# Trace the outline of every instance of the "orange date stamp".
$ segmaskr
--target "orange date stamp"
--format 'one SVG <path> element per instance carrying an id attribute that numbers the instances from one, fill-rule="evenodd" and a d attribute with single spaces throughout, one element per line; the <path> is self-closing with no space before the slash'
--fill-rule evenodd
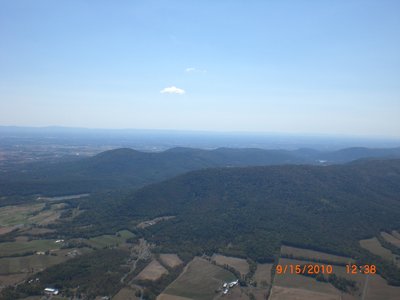
<path id="1" fill-rule="evenodd" d="M 329 275 L 334 273 L 334 269 L 332 265 L 322 264 L 278 264 L 275 269 L 277 275 L 289 274 L 310 275 L 314 275 L 325 274 Z M 376 265 L 370 264 L 361 265 L 351 264 L 346 264 L 345 269 L 347 274 L 376 274 L 377 270 Z"/>
<path id="2" fill-rule="evenodd" d="M 323 274 L 331 274 L 333 273 L 333 269 L 332 265 L 316 264 L 306 264 L 302 265 L 298 264 L 288 264 L 284 265 L 278 264 L 275 269 L 277 275 L 286 274 L 296 274 L 311 275 L 316 274 L 314 275 Z"/>

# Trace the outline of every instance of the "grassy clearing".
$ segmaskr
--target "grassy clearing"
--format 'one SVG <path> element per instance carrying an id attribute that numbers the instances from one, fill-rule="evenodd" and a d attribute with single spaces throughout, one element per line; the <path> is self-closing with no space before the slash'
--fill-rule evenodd
<path id="1" fill-rule="evenodd" d="M 51 210 L 45 210 L 27 219 L 29 220 L 27 220 L 30 224 L 43 225 L 47 225 L 54 222 L 60 218 L 61 212 L 62 211 L 55 210 L 49 209 Z"/>
<path id="2" fill-rule="evenodd" d="M 167 287 L 163 294 L 174 295 L 194 299 L 213 299 L 216 295 L 215 290 L 222 286 L 225 281 L 231 281 L 235 279 L 234 275 L 230 272 L 222 268 L 212 264 L 206 260 L 196 257 L 189 263 L 182 274 L 172 283 Z"/>
<path id="3" fill-rule="evenodd" d="M 368 287 L 366 291 L 366 295 L 365 299 L 370 300 L 376 299 L 377 300 L 383 299 L 388 300 L 396 300 L 400 299 L 400 287 L 392 286 L 388 285 L 386 281 L 380 276 L 379 275 L 375 275 L 369 277 Z"/>
<path id="4" fill-rule="evenodd" d="M 394 229 L 391 233 L 392 235 L 398 239 L 400 239 L 400 232 L 395 230 Z"/>
<path id="5" fill-rule="evenodd" d="M 396 247 L 400 248 L 400 239 L 395 237 L 395 236 L 392 235 L 385 232 L 381 232 L 381 236 L 388 242 Z"/>
<path id="6" fill-rule="evenodd" d="M 27 230 L 22 231 L 22 234 L 31 235 L 41 235 L 43 234 L 55 232 L 55 230 L 54 229 L 42 228 L 30 228 Z"/>
<path id="7" fill-rule="evenodd" d="M 166 269 L 156 260 L 154 260 L 149 264 L 140 272 L 136 278 L 136 279 L 141 280 L 147 280 L 154 281 L 158 279 L 163 275 L 168 273 L 167 269 Z"/>
<path id="8" fill-rule="evenodd" d="M 217 254 L 214 254 L 211 258 L 211 260 L 216 262 L 216 264 L 222 266 L 227 265 L 233 268 L 238 271 L 239 271 L 242 276 L 246 275 L 249 271 L 249 266 L 246 260 L 244 259 L 234 257 L 230 257 Z"/>
<path id="9" fill-rule="evenodd" d="M 393 261 L 394 260 L 394 256 L 392 252 L 382 246 L 376 237 L 368 239 L 362 240 L 360 242 L 361 247 L 369 251 L 374 254 L 379 256 L 389 261 Z"/>
<path id="10" fill-rule="evenodd" d="M 340 295 L 329 294 L 296 288 L 292 288 L 277 286 L 273 286 L 269 299 L 270 300 L 294 300 L 292 299 L 301 300 L 339 300 L 341 299 Z"/>
<path id="11" fill-rule="evenodd" d="M 286 246 L 282 246 L 281 249 L 281 254 L 284 255 L 291 257 L 289 258 L 300 259 L 305 259 L 330 262 L 333 264 L 337 263 L 341 264 L 345 263 L 354 262 L 354 260 L 348 257 L 340 256 L 312 250 L 299 248 L 295 247 Z"/>
<path id="12" fill-rule="evenodd" d="M 160 254 L 160 256 L 159 257 L 161 262 L 165 265 L 170 268 L 174 268 L 182 264 L 183 263 L 181 259 L 175 254 Z"/>
<path id="13" fill-rule="evenodd" d="M 157 300 L 191 300 L 191 298 L 182 297 L 174 295 L 164 294 L 160 294 L 157 298 Z"/>
<path id="14" fill-rule="evenodd" d="M 273 266 L 273 264 L 257 264 L 257 268 L 255 273 L 254 275 L 254 279 L 257 283 L 258 286 L 262 287 L 266 287 L 271 284 L 271 270 Z"/>
<path id="15" fill-rule="evenodd" d="M 32 255 L 28 256 L 21 257 L 3 258 L 0 259 L 0 274 L 13 274 L 20 273 L 37 272 L 42 270 L 48 267 L 62 262 L 68 259 L 66 256 L 39 255 Z"/>
<path id="16" fill-rule="evenodd" d="M 302 275 L 294 274 L 290 274 L 290 272 L 286 272 L 286 274 L 275 274 L 273 286 L 278 286 L 292 288 L 309 290 L 309 291 L 328 294 L 334 295 L 338 295 L 340 292 L 330 284 L 328 283 L 316 281 L 314 278 L 308 277 Z M 300 265 L 308 263 L 313 264 L 313 262 L 296 260 L 292 259 L 280 258 L 278 263 L 283 266 L 288 265 Z M 337 266 L 334 266 L 334 273 L 335 271 Z"/>
<path id="17" fill-rule="evenodd" d="M 26 242 L 8 242 L 0 243 L 0 256 L 10 256 L 15 255 L 22 254 L 33 251 L 44 251 L 56 249 L 59 249 L 59 245 L 53 240 L 33 240 Z"/>
<path id="18" fill-rule="evenodd" d="M 9 233 L 17 229 L 18 228 L 20 227 L 17 225 L 13 226 L 3 227 L 0 227 L 0 235 Z"/>
<path id="19" fill-rule="evenodd" d="M 77 194 L 75 195 L 66 195 L 62 196 L 48 197 L 38 197 L 37 200 L 40 201 L 61 201 L 66 200 L 77 199 L 87 197 L 91 195 L 89 194 Z"/>
<path id="20" fill-rule="evenodd" d="M 127 288 L 122 288 L 116 295 L 111 298 L 114 300 L 136 300 L 141 299 L 135 296 L 135 292 L 133 289 Z"/>
<path id="21" fill-rule="evenodd" d="M 28 275 L 26 274 L 21 273 L 19 274 L 1 275 L 0 276 L 0 287 L 3 286 L 7 286 L 16 284 L 25 280 Z"/>
<path id="22" fill-rule="evenodd" d="M 34 204 L 11 206 L 0 207 L 0 226 L 8 227 L 16 225 L 28 223 L 29 218 L 39 211 L 44 208 L 45 204 L 43 203 L 38 203 Z"/>
<path id="23" fill-rule="evenodd" d="M 132 237 L 135 235 L 134 234 L 127 230 L 123 230 L 114 235 L 104 235 L 92 238 L 85 240 L 86 243 L 91 246 L 95 248 L 100 249 L 107 247 L 111 247 L 116 246 L 120 244 L 125 243 L 127 239 Z"/>
<path id="24" fill-rule="evenodd" d="M 37 254 L 26 256 L 16 257 L 12 257 L 0 258 L 0 274 L 5 275 L 36 272 L 40 271 L 44 269 L 53 265 L 61 263 L 69 259 L 74 257 L 76 255 L 71 255 L 72 252 L 79 254 L 83 254 L 92 251 L 88 248 L 81 248 L 79 249 L 67 249 L 57 250 L 52 252 L 53 255 L 37 255 Z"/>

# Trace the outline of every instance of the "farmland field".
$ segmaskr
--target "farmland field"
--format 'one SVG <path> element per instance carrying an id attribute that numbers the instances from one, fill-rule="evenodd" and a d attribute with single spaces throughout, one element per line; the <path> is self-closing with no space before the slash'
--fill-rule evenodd
<path id="1" fill-rule="evenodd" d="M 234 274 L 218 266 L 212 264 L 206 260 L 196 257 L 187 265 L 185 269 L 179 277 L 164 290 L 163 294 L 174 295 L 194 299 L 212 299 L 217 295 L 215 291 L 222 286 L 225 281 L 231 281 L 235 280 Z"/>
<path id="2" fill-rule="evenodd" d="M 116 295 L 111 298 L 114 300 L 134 300 L 141 299 L 135 296 L 135 291 L 129 288 L 122 288 Z"/>
<path id="3" fill-rule="evenodd" d="M 154 281 L 158 279 L 163 275 L 168 273 L 167 269 L 166 269 L 156 260 L 154 260 L 149 264 L 140 272 L 136 278 L 136 279 L 141 280 L 149 280 Z"/>
<path id="4" fill-rule="evenodd" d="M 56 244 L 54 240 L 31 240 L 33 241 L 23 242 L 7 242 L 1 243 L 0 252 L 0 257 L 3 256 L 10 256 L 14 255 L 23 254 L 27 252 L 36 251 L 45 251 L 55 249 L 59 249 L 60 245 Z"/>
<path id="5" fill-rule="evenodd" d="M 0 207 L 0 225 L 5 227 L 27 223 L 29 218 L 33 216 L 33 215 L 41 210 L 46 205 L 43 203 L 35 203 L 37 204 L 22 205 L 10 206 Z"/>
<path id="6" fill-rule="evenodd" d="M 273 264 L 258 264 L 257 267 L 256 271 L 254 275 L 254 280 L 257 282 L 258 286 L 265 287 L 271 284 L 271 270 L 273 266 Z"/>
<path id="7" fill-rule="evenodd" d="M 400 239 L 400 232 L 395 230 L 394 229 L 391 233 L 393 236 L 399 239 Z"/>
<path id="8" fill-rule="evenodd" d="M 164 294 L 160 294 L 157 298 L 157 300 L 191 300 L 191 298 L 188 298 L 174 295 Z"/>
<path id="9" fill-rule="evenodd" d="M 182 264 L 183 263 L 181 259 L 175 254 L 160 254 L 160 261 L 168 267 L 173 268 L 174 268 Z"/>
<path id="10" fill-rule="evenodd" d="M 30 228 L 22 232 L 23 234 L 32 235 L 38 235 L 54 232 L 56 231 L 54 229 L 42 228 L 37 228 L 33 227 L 35 228 Z"/>
<path id="11" fill-rule="evenodd" d="M 335 288 L 331 284 L 317 281 L 313 278 L 287 272 L 286 274 L 275 274 L 273 285 L 274 287 L 277 286 L 292 288 L 309 290 L 310 291 L 334 295 L 338 295 L 340 292 Z M 298 264 L 301 265 L 307 263 L 313 263 L 311 262 L 302 261 L 293 259 L 279 258 L 279 265 L 294 265 Z"/>
<path id="12" fill-rule="evenodd" d="M 104 235 L 91 238 L 85 241 L 87 244 L 95 248 L 99 248 L 99 249 L 107 247 L 115 246 L 118 244 L 124 243 L 127 239 L 134 236 L 130 231 L 124 230 L 119 232 L 115 235 Z"/>
<path id="13" fill-rule="evenodd" d="M 77 199 L 87 197 L 91 195 L 87 193 L 85 194 L 67 195 L 62 196 L 48 197 L 38 197 L 37 200 L 50 201 L 61 201 L 66 200 Z"/>
<path id="14" fill-rule="evenodd" d="M 75 249 L 64 249 L 62 250 L 58 250 L 54 252 L 54 255 L 37 255 L 37 254 L 25 256 L 17 257 L 12 257 L 0 258 L 0 274 L 9 274 L 24 273 L 35 272 L 40 271 L 50 266 L 63 262 L 72 257 L 67 255 L 67 254 Z M 91 250 L 87 248 L 80 248 L 77 253 L 83 254 Z"/>
<path id="15" fill-rule="evenodd" d="M 342 256 L 335 255 L 313 250 L 305 249 L 294 247 L 286 246 L 282 246 L 281 249 L 281 253 L 282 255 L 286 255 L 293 258 L 303 258 L 311 260 L 317 260 L 325 261 L 333 263 L 339 263 L 343 264 L 344 263 L 352 262 L 355 261 L 350 258 Z"/>
<path id="16" fill-rule="evenodd" d="M 376 276 L 370 276 L 369 281 L 368 288 L 367 288 L 365 300 L 379 300 L 383 299 L 388 300 L 397 300 L 399 299 L 400 291 L 400 287 L 392 286 L 388 285 L 386 281 L 380 276 L 378 275 L 374 275 Z"/>
<path id="17" fill-rule="evenodd" d="M 2 286 L 6 286 L 15 284 L 20 282 L 24 280 L 27 276 L 27 274 L 23 274 L 19 273 L 21 274 L 0 275 L 0 290 Z"/>
<path id="18" fill-rule="evenodd" d="M 340 295 L 329 294 L 307 290 L 295 288 L 291 288 L 278 286 L 273 286 L 269 299 L 270 300 L 294 300 L 292 299 L 301 300 L 341 300 Z"/>
<path id="19" fill-rule="evenodd" d="M 383 247 L 375 236 L 374 238 L 362 240 L 360 242 L 361 247 L 369 251 L 374 254 L 379 256 L 389 261 L 393 261 L 394 257 L 391 251 Z"/>
<path id="20" fill-rule="evenodd" d="M 249 271 L 249 266 L 246 260 L 241 258 L 231 257 L 221 255 L 217 254 L 214 254 L 211 258 L 211 260 L 216 262 L 216 264 L 222 266 L 227 265 L 234 268 L 235 270 L 239 271 L 242 276 L 246 275 Z"/>
<path id="21" fill-rule="evenodd" d="M 381 236 L 388 242 L 396 247 L 400 248 L 400 239 L 392 235 L 385 232 L 381 232 Z"/>

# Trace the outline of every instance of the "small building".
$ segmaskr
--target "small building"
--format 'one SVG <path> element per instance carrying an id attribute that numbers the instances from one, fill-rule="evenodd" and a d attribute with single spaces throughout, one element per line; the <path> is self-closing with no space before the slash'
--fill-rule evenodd
<path id="1" fill-rule="evenodd" d="M 237 285 L 239 281 L 237 280 L 229 283 L 229 287 L 231 288 Z"/>
<path id="2" fill-rule="evenodd" d="M 59 294 L 59 290 L 54 288 L 45 288 L 44 291 L 45 294 L 50 295 L 57 295 Z"/>

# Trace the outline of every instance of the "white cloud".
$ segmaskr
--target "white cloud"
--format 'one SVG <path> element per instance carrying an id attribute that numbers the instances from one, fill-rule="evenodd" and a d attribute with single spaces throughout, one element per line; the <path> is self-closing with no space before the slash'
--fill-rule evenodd
<path id="1" fill-rule="evenodd" d="M 185 90 L 178 88 L 174 86 L 170 86 L 172 87 L 167 87 L 161 90 L 160 93 L 165 94 L 163 93 L 170 94 L 178 94 L 180 95 L 185 94 Z"/>
<path id="2" fill-rule="evenodd" d="M 185 69 L 185 72 L 188 73 L 206 73 L 207 71 L 205 70 L 197 69 L 193 67 L 189 67 Z"/>

